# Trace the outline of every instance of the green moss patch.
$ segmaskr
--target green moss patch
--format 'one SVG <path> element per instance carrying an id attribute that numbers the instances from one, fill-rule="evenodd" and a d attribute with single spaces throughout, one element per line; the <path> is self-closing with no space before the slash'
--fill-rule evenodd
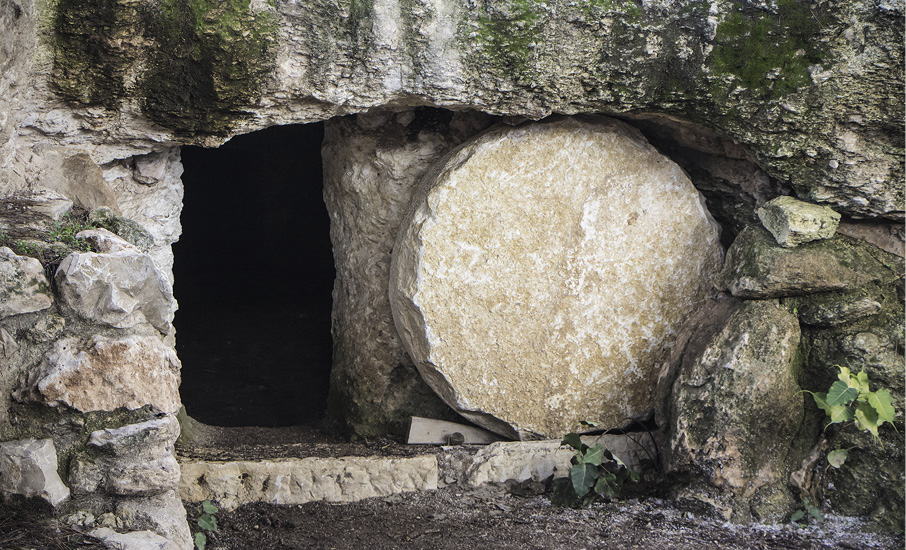
<path id="1" fill-rule="evenodd" d="M 267 75 L 272 72 L 274 66 L 277 24 L 273 11 L 251 13 L 248 0 L 163 0 L 157 12 L 152 13 L 148 24 L 149 32 L 158 44 L 151 69 L 144 82 L 144 110 L 153 121 L 178 131 L 190 133 L 227 134 L 235 119 L 243 115 L 243 107 L 257 100 Z"/>
<path id="2" fill-rule="evenodd" d="M 737 2 L 737 9 L 718 25 L 711 58 L 713 72 L 718 75 L 735 75 L 739 84 L 766 98 L 774 99 L 812 84 L 807 67 L 822 63 L 826 54 L 826 49 L 818 38 L 827 24 L 827 18 L 817 9 L 796 0 L 780 0 L 772 11 L 746 7 L 746 2 Z"/>

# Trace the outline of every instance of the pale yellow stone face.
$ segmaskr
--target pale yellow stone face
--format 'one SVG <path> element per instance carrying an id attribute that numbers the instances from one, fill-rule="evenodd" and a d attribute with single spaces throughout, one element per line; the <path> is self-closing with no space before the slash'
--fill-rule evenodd
<path id="1" fill-rule="evenodd" d="M 657 374 L 679 326 L 710 292 L 712 279 L 722 261 L 718 227 L 706 211 L 703 199 L 679 167 L 653 149 L 636 130 L 613 120 L 590 122 L 569 120 L 495 129 L 471 141 L 450 157 L 441 171 L 424 181 L 395 247 L 390 292 L 397 328 L 424 377 L 446 402 L 474 421 L 505 436 L 560 437 L 586 419 L 611 427 L 652 408 Z"/>

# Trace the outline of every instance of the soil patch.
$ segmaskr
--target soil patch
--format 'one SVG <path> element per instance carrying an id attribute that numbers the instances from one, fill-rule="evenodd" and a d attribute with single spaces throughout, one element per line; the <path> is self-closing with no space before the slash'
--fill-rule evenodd
<path id="1" fill-rule="evenodd" d="M 711 550 L 746 549 L 890 549 L 903 547 L 903 537 L 869 532 L 860 521 L 849 518 L 830 517 L 819 526 L 738 526 L 695 516 L 655 497 L 597 504 L 587 509 L 575 510 L 553 506 L 547 497 L 522 488 L 522 493 L 498 485 L 470 491 L 451 486 L 438 491 L 377 498 L 346 504 L 312 503 L 294 506 L 253 504 L 218 514 L 221 532 L 210 537 L 208 549 L 235 550 L 253 548 L 257 550 L 322 549 L 389 549 L 476 550 L 481 549 L 520 550 L 530 548 L 559 550 L 598 549 L 684 549 Z M 190 517 L 195 515 L 197 506 L 189 506 Z"/>

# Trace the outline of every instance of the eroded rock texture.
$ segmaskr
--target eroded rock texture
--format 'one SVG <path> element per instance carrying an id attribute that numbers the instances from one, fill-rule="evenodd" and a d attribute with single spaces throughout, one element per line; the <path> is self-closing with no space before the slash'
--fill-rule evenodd
<path id="1" fill-rule="evenodd" d="M 154 337 L 132 336 L 112 338 L 97 335 L 87 339 L 65 338 L 56 342 L 38 369 L 33 372 L 21 395 L 23 399 L 37 401 L 53 406 L 64 405 L 83 412 L 98 411 L 112 411 L 118 408 L 137 409 L 149 404 L 164 412 L 176 413 L 180 407 L 178 389 L 180 364 L 173 349 Z"/>
<path id="2" fill-rule="evenodd" d="M 438 158 L 468 137 L 488 125 L 488 117 L 475 114 L 457 114 L 431 109 L 396 114 L 386 112 L 334 120 L 327 123 L 323 150 L 325 199 L 331 216 L 331 235 L 337 272 L 333 296 L 333 326 L 334 349 L 330 405 L 335 412 L 344 418 L 351 431 L 361 436 L 373 436 L 391 430 L 404 433 L 410 415 L 440 418 L 450 415 L 449 410 L 420 379 L 394 328 L 387 292 L 392 248 L 398 228 L 419 179 Z"/>
<path id="3" fill-rule="evenodd" d="M 616 121 L 566 119 L 548 123 L 496 128 L 468 142 L 434 167 L 421 184 L 394 248 L 390 293 L 397 329 L 423 377 L 449 405 L 474 422 L 510 438 L 560 437 L 586 419 L 611 428 L 652 408 L 657 367 L 671 347 L 671 335 L 708 294 L 722 258 L 718 227 L 705 210 L 702 198 L 681 169 L 650 147 L 636 130 Z"/>

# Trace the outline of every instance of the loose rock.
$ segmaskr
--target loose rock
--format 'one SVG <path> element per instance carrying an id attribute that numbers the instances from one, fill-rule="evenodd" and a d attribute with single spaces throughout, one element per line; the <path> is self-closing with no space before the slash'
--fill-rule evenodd
<path id="1" fill-rule="evenodd" d="M 439 164 L 423 181 L 394 248 L 390 293 L 397 330 L 423 377 L 445 402 L 472 421 L 503 436 L 519 438 L 559 437 L 578 428 L 579 419 L 613 427 L 652 408 L 656 367 L 670 351 L 672 331 L 707 297 L 722 257 L 717 226 L 707 213 L 701 197 L 680 168 L 658 153 L 632 128 L 610 119 L 564 119 L 555 122 L 494 129 L 469 142 Z"/>
<path id="2" fill-rule="evenodd" d="M 891 282 L 895 277 L 877 258 L 879 251 L 865 242 L 841 236 L 802 245 L 793 249 L 778 245 L 768 231 L 751 225 L 741 232 L 728 250 L 724 267 L 718 282 L 719 288 L 727 290 L 737 297 L 761 299 L 803 295 L 812 293 L 841 290 L 854 291 L 873 281 Z"/>
<path id="3" fill-rule="evenodd" d="M 786 485 L 791 469 L 790 449 L 803 417 L 803 399 L 793 371 L 800 339 L 799 321 L 775 301 L 738 301 L 724 298 L 702 311 L 683 328 L 683 346 L 678 346 L 658 386 L 666 408 L 659 410 L 658 423 L 667 427 L 669 440 L 664 459 L 667 473 L 706 481 L 702 486 L 694 484 L 681 493 L 680 499 L 704 505 L 733 521 L 781 521 L 795 503 Z"/>
<path id="4" fill-rule="evenodd" d="M 804 202 L 789 196 L 780 196 L 768 202 L 758 210 L 758 215 L 765 228 L 769 230 L 779 244 L 785 247 L 794 247 L 806 242 L 831 238 L 835 233 L 841 217 L 839 213 L 828 207 Z"/>
<path id="5" fill-rule="evenodd" d="M 63 260 L 55 275 L 58 290 L 62 301 L 82 318 L 117 328 L 129 328 L 145 322 L 151 323 L 156 329 L 165 334 L 170 331 L 176 307 L 171 283 L 164 273 L 159 270 L 149 255 L 128 250 L 121 250 L 112 253 L 102 254 L 90 252 L 71 254 Z"/>
<path id="6" fill-rule="evenodd" d="M 163 550 L 168 543 L 168 540 L 150 531 L 136 531 L 125 533 L 119 533 L 108 528 L 98 528 L 89 532 L 90 535 L 102 540 L 107 548 L 114 550 Z"/>
<path id="7" fill-rule="evenodd" d="M 55 446 L 51 439 L 36 440 L 31 438 L 0 443 L 0 493 L 7 495 L 14 494 L 29 498 L 38 497 L 45 500 L 55 507 L 69 499 L 70 491 L 63 483 L 57 472 L 58 464 Z"/>
<path id="8" fill-rule="evenodd" d="M 43 310 L 51 306 L 53 302 L 50 286 L 40 262 L 36 259 L 16 255 L 9 247 L 0 247 L 0 319 L 15 315 L 34 312 Z"/>

